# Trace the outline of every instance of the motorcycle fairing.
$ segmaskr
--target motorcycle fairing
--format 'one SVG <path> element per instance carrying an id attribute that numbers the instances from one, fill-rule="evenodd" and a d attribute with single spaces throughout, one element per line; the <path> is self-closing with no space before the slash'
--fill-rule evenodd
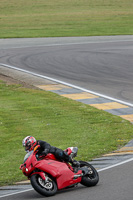
<path id="1" fill-rule="evenodd" d="M 74 172 L 70 170 L 67 164 L 63 162 L 52 160 L 48 159 L 48 160 L 43 159 L 45 160 L 42 160 L 35 165 L 36 168 L 49 174 L 55 178 L 58 186 L 58 189 L 61 189 L 68 186 L 72 185 L 81 181 L 81 177 L 79 177 L 76 179 L 75 180 L 74 175 L 77 175 L 82 173 L 81 169 L 80 171 L 79 169 L 78 173 L 74 173 Z"/>

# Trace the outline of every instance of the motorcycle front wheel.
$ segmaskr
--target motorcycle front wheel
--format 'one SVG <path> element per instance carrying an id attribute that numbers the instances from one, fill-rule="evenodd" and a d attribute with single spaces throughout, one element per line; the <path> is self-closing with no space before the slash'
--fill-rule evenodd
<path id="1" fill-rule="evenodd" d="M 89 169 L 89 173 L 87 175 L 83 176 L 81 180 L 81 184 L 86 186 L 89 187 L 95 186 L 99 181 L 99 177 L 98 173 L 94 167 L 90 164 L 86 162 L 82 161 L 78 161 L 80 162 L 80 167 L 82 167 L 80 168 L 85 167 Z"/>
<path id="2" fill-rule="evenodd" d="M 52 178 L 47 175 L 46 180 L 43 180 L 39 174 L 36 174 L 32 175 L 30 179 L 32 187 L 39 193 L 44 196 L 52 196 L 56 194 L 57 190 L 57 186 L 56 182 L 52 179 L 54 178 Z"/>

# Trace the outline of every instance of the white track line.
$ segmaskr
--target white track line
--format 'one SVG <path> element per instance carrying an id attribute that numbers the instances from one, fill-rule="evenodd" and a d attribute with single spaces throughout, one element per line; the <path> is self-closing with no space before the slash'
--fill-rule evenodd
<path id="1" fill-rule="evenodd" d="M 1 196 L 0 197 L 0 198 L 7 197 L 9 196 L 18 194 L 26 192 L 33 190 L 33 188 L 30 189 L 21 191 L 9 194 Z"/>
<path id="2" fill-rule="evenodd" d="M 76 89 L 82 90 L 82 91 L 86 92 L 102 97 L 110 100 L 115 101 L 128 106 L 133 107 L 133 104 L 117 99 L 101 94 L 90 90 L 88 90 L 84 88 L 71 84 L 70 84 L 66 82 L 61 81 L 50 77 L 41 75 L 33 72 L 30 72 L 30 71 L 15 67 L 16 66 L 11 66 L 6 64 L 0 63 L 0 65 L 6 67 L 20 71 L 26 73 L 42 78 L 52 81 L 54 81 L 58 83 L 72 87 Z"/>
<path id="3" fill-rule="evenodd" d="M 99 172 L 107 170 L 121 165 L 129 162 L 133 161 L 133 158 L 126 160 L 121 162 L 107 167 L 102 169 L 96 170 Z"/>

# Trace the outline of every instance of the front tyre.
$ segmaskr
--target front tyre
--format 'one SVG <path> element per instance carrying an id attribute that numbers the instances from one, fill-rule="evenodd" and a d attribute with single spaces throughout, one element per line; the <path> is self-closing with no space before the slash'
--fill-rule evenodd
<path id="1" fill-rule="evenodd" d="M 88 187 L 95 186 L 99 181 L 99 177 L 98 173 L 94 167 L 92 165 L 88 163 L 83 161 L 79 161 L 80 163 L 80 168 L 85 167 L 89 169 L 89 173 L 87 175 L 83 176 L 81 180 L 81 184 L 87 186 Z"/>
<path id="2" fill-rule="evenodd" d="M 47 196 L 52 196 L 56 194 L 57 190 L 57 185 L 55 181 L 53 180 L 54 179 L 48 176 L 46 176 L 46 180 L 43 180 L 39 174 L 35 174 L 33 175 L 32 175 L 30 180 L 31 182 L 32 187 L 39 193 L 42 195 L 46 196 L 49 197 Z"/>

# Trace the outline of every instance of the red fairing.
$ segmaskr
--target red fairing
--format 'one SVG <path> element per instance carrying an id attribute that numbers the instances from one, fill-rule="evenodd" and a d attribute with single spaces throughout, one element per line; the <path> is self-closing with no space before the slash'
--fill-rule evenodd
<path id="1" fill-rule="evenodd" d="M 62 162 L 56 159 L 54 155 L 52 154 L 48 154 L 47 156 L 43 157 L 38 157 L 37 154 L 38 148 L 37 146 L 34 150 L 27 153 L 24 159 L 24 163 L 20 165 L 20 168 L 25 176 L 30 180 L 33 187 L 36 191 L 45 196 L 51 196 L 55 194 L 57 190 L 59 190 L 67 187 L 77 185 L 75 184 L 80 183 L 88 187 L 96 185 L 98 183 L 99 179 L 98 175 L 95 169 L 88 163 L 83 161 L 79 161 L 80 163 L 80 167 L 73 168 L 69 163 Z M 75 156 L 77 152 L 77 147 L 73 148 L 74 147 L 71 147 L 66 150 L 70 156 L 71 153 L 71 156 Z M 90 173 L 90 178 L 89 176 Z"/>
<path id="2" fill-rule="evenodd" d="M 55 178 L 56 178 L 57 183 L 58 187 L 58 189 L 61 189 L 73 184 L 74 184 L 81 181 L 81 177 L 78 178 L 74 180 L 74 175 L 79 174 L 83 173 L 82 172 L 80 169 L 78 173 L 73 173 L 65 162 L 62 162 L 54 160 L 49 160 L 51 159 L 45 160 L 46 159 L 42 160 L 43 161 L 37 163 L 36 168 L 40 169 L 40 170 L 44 171 L 49 174 L 50 174 Z"/>
<path id="3" fill-rule="evenodd" d="M 56 179 L 58 189 L 61 189 L 66 187 L 70 185 L 72 185 L 81 181 L 81 177 L 74 179 L 74 175 L 80 174 L 83 172 L 80 170 L 79 169 L 78 173 L 75 173 L 74 174 L 72 166 L 64 162 L 57 161 L 54 155 L 53 154 L 49 154 L 43 159 L 38 161 L 36 157 L 36 153 L 33 151 L 31 154 L 25 162 L 25 163 L 20 166 L 20 167 L 22 170 L 23 174 L 29 178 L 34 174 L 40 174 L 40 175 L 44 180 L 44 173 L 48 173 L 49 174 Z M 42 172 L 38 172 L 38 170 L 40 171 Z"/>

